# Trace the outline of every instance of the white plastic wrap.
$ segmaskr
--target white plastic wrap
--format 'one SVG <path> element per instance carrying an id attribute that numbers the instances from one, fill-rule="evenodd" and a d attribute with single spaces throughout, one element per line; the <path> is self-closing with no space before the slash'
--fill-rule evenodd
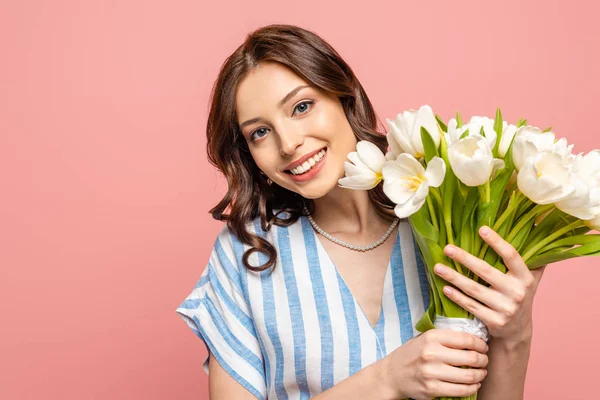
<path id="1" fill-rule="evenodd" d="M 489 332 L 486 325 L 479 319 L 475 315 L 474 319 L 462 318 L 450 318 L 439 315 L 436 314 L 434 324 L 437 329 L 449 329 L 455 331 L 471 333 L 489 343 Z"/>

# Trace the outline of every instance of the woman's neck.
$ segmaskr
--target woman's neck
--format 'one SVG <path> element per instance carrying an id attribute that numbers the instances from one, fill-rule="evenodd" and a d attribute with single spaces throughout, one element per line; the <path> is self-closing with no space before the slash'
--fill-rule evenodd
<path id="1" fill-rule="evenodd" d="M 339 187 L 336 187 L 322 197 L 314 200 L 314 209 L 312 216 L 316 223 L 323 229 L 330 234 L 341 233 L 346 233 L 358 237 L 364 236 L 369 237 L 380 232 L 382 226 L 387 227 L 391 223 L 380 215 L 377 210 L 375 205 L 371 202 L 367 191 L 347 189 Z"/>

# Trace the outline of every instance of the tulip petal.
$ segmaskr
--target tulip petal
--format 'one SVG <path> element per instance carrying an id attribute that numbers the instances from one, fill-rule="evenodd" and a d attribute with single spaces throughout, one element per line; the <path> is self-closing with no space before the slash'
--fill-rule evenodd
<path id="1" fill-rule="evenodd" d="M 504 122 L 503 125 L 507 125 L 504 129 L 503 130 L 502 135 L 498 149 L 498 153 L 501 158 L 504 158 L 517 131 L 517 127 L 514 125 L 508 125 Z"/>
<path id="2" fill-rule="evenodd" d="M 395 120 L 387 119 L 388 124 L 390 128 L 390 132 L 393 136 L 396 141 L 402 149 L 403 152 L 406 152 L 416 156 L 416 152 L 411 143 L 409 138 L 409 134 L 406 129 L 404 121 L 403 122 L 402 118 L 400 114 Z"/>
<path id="3" fill-rule="evenodd" d="M 409 217 L 416 212 L 422 207 L 425 202 L 425 198 L 423 198 L 418 201 L 409 201 L 403 204 L 399 204 L 395 206 L 394 211 L 398 218 L 405 218 Z"/>
<path id="4" fill-rule="evenodd" d="M 421 163 L 408 153 L 402 153 L 393 161 L 389 161 L 384 164 L 382 168 L 382 173 L 385 180 L 403 180 L 408 177 L 424 175 L 425 170 Z"/>
<path id="5" fill-rule="evenodd" d="M 374 172 L 368 168 L 364 167 L 359 167 L 345 160 L 344 165 L 345 173 L 348 177 L 360 175 L 370 176 L 374 178 L 376 176 L 375 172 Z"/>
<path id="6" fill-rule="evenodd" d="M 358 190 L 368 190 L 374 188 L 379 182 L 379 180 L 373 178 L 368 176 L 360 175 L 356 175 L 358 176 L 346 177 L 342 178 L 338 180 L 338 184 L 342 187 L 349 189 Z"/>
<path id="7" fill-rule="evenodd" d="M 357 152 L 352 152 L 348 153 L 347 158 L 356 166 L 362 169 L 369 169 L 369 168 L 360 158 Z"/>
<path id="8" fill-rule="evenodd" d="M 394 156 L 394 158 L 403 152 L 402 147 L 401 149 L 400 145 L 392 133 L 387 133 L 386 136 L 390 149 L 390 151 Z"/>
<path id="9" fill-rule="evenodd" d="M 380 173 L 382 165 L 386 160 L 384 155 L 382 151 L 373 143 L 365 140 L 361 140 L 361 141 L 357 143 L 357 151 L 360 158 L 366 166 L 375 172 Z"/>
<path id="10" fill-rule="evenodd" d="M 432 158 L 428 164 L 424 175 L 427 179 L 428 185 L 434 187 L 439 187 L 442 183 L 444 179 L 446 171 L 446 165 L 443 159 L 436 157 Z"/>
<path id="11" fill-rule="evenodd" d="M 384 179 L 383 190 L 386 195 L 390 200 L 396 204 L 403 204 L 410 200 L 411 198 L 415 196 L 415 192 L 408 189 L 407 185 L 402 181 L 397 180 L 395 181 Z"/>

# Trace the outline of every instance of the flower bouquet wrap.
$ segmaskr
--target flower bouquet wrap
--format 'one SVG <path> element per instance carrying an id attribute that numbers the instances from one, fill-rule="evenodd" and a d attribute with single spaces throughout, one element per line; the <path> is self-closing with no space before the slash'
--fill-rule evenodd
<path id="1" fill-rule="evenodd" d="M 600 235 L 587 233 L 600 225 L 600 150 L 574 155 L 565 138 L 557 139 L 549 127 L 543 131 L 521 120 L 515 125 L 507 124 L 498 108 L 495 118 L 473 117 L 464 125 L 459 113 L 446 124 L 426 105 L 417 110 L 408 110 L 387 121 L 390 129 L 387 135 L 389 151 L 385 154 L 371 142 L 360 141 L 355 152 L 350 153 L 345 164 L 346 176 L 338 181 L 341 187 L 367 191 L 383 181 L 383 191 L 395 205 L 394 212 L 400 218 L 409 218 L 414 236 L 425 263 L 430 290 L 430 306 L 414 327 L 420 332 L 440 328 L 469 332 L 488 341 L 489 335 L 485 324 L 448 298 L 441 290 L 450 284 L 433 272 L 435 263 L 446 264 L 459 273 L 484 285 L 490 286 L 471 271 L 446 256 L 443 250 L 447 244 L 453 244 L 478 257 L 503 273 L 508 272 L 501 257 L 485 243 L 478 233 L 480 227 L 489 226 L 517 250 L 530 270 L 555 262 L 575 257 L 600 255 Z M 463 399 L 477 399 L 477 394 Z"/>

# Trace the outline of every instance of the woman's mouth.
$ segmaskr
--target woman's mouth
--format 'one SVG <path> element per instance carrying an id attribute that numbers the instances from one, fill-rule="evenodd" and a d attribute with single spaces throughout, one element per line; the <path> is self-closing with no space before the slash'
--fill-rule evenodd
<path id="1" fill-rule="evenodd" d="M 306 161 L 300 166 L 296 167 L 291 170 L 283 171 L 288 174 L 289 174 L 292 179 L 299 182 L 308 180 L 315 176 L 321 170 L 325 160 L 327 152 L 327 148 L 325 147 L 311 158 Z"/>

